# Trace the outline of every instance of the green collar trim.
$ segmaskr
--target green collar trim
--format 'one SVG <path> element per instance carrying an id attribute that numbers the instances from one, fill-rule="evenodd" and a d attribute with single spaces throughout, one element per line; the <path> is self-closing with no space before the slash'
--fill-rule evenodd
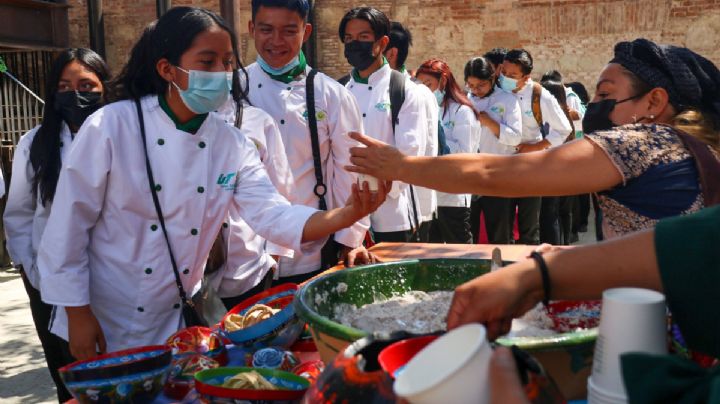
<path id="1" fill-rule="evenodd" d="M 354 81 L 357 83 L 364 84 L 369 84 L 369 79 L 370 75 L 366 78 L 362 78 L 357 70 L 358 69 L 353 69 L 351 73 Z M 388 63 L 387 59 L 383 56 L 383 62 L 380 67 L 381 68 L 387 64 L 389 64 Z"/>
<path id="2" fill-rule="evenodd" d="M 404 64 L 400 67 L 399 72 L 404 74 L 407 70 L 405 65 Z"/>
<path id="3" fill-rule="evenodd" d="M 273 79 L 287 84 L 295 80 L 295 76 L 296 77 L 305 72 L 307 64 L 305 55 L 303 51 L 301 50 L 298 55 L 299 59 L 299 64 L 294 68 L 282 74 L 278 75 L 272 74 L 262 69 L 267 74 Z"/>
<path id="4" fill-rule="evenodd" d="M 175 114 L 170 108 L 166 100 L 164 95 L 159 95 L 158 98 L 160 106 L 165 113 L 169 116 L 175 125 L 176 129 L 190 133 L 195 134 L 199 129 L 204 122 L 208 115 L 209 114 L 199 114 L 195 116 L 185 123 L 181 123 Z"/>

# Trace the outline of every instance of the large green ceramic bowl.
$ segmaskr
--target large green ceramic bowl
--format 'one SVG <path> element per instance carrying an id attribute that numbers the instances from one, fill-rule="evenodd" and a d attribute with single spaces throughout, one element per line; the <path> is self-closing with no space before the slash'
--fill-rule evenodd
<path id="1" fill-rule="evenodd" d="M 465 282 L 490 271 L 490 259 L 419 259 L 371 265 L 337 271 L 309 282 L 300 289 L 294 301 L 295 310 L 300 318 L 307 322 L 321 357 L 325 363 L 329 363 L 351 343 L 368 335 L 365 331 L 343 325 L 333 320 L 333 308 L 340 303 L 349 303 L 358 306 L 373 302 L 379 296 L 392 296 L 415 290 L 427 291 L 451 290 Z M 524 338 L 504 338 L 497 341 L 504 345 L 517 345 L 538 357 L 551 375 L 559 374 L 564 379 L 573 379 L 578 391 L 563 389 L 563 381 L 557 381 L 568 399 L 583 394 L 592 361 L 593 348 L 597 334 L 596 329 L 548 337 Z M 443 316 L 447 313 L 437 313 Z"/>

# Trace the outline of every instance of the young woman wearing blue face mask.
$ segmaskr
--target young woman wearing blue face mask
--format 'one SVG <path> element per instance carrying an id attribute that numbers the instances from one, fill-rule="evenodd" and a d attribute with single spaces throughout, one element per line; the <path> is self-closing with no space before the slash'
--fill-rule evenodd
<path id="1" fill-rule="evenodd" d="M 191 296 L 200 289 L 204 265 L 216 235 L 231 208 L 259 235 L 283 247 L 304 251 L 321 247 L 327 235 L 348 226 L 370 213 L 385 200 L 386 184 L 376 194 L 356 188 L 345 207 L 324 212 L 308 207 L 290 205 L 273 187 L 259 159 L 256 146 L 214 112 L 232 95 L 237 102 L 246 96 L 236 72 L 239 67 L 235 37 L 220 17 L 203 9 L 180 7 L 172 9 L 145 30 L 113 88 L 119 100 L 92 115 L 81 129 L 61 174 L 53 209 L 40 248 L 38 260 L 43 300 L 58 306 L 50 330 L 68 341 L 70 353 L 77 359 L 86 359 L 100 352 L 161 343 L 185 324 L 180 290 Z"/>
<path id="2" fill-rule="evenodd" d="M 436 96 L 440 109 L 439 117 L 440 121 L 440 129 L 444 134 L 445 141 L 450 153 L 476 153 L 479 145 L 480 131 L 480 124 L 472 105 L 457 83 L 447 63 L 438 59 L 430 59 L 422 64 L 417 71 L 416 77 L 418 81 L 432 90 Z M 470 194 L 452 194 L 439 192 L 437 196 L 438 204 L 438 217 L 431 229 L 430 238 L 432 242 L 461 243 L 472 243 L 472 236 L 470 222 Z"/>

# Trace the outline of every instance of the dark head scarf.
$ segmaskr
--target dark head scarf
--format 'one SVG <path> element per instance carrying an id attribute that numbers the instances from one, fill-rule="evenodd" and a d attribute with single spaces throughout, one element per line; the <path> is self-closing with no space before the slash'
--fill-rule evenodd
<path id="1" fill-rule="evenodd" d="M 620 64 L 653 88 L 660 87 L 665 89 L 669 95 L 670 103 L 679 111 L 692 107 L 720 115 L 720 71 L 711 61 L 686 48 L 667 45 L 660 45 L 643 38 L 628 42 L 619 42 L 614 49 L 614 58 L 609 62 Z"/>

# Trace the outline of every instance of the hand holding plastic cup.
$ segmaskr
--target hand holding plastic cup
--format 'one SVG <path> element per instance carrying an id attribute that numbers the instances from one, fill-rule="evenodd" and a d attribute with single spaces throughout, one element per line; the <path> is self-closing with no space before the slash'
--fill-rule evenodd
<path id="1" fill-rule="evenodd" d="M 588 381 L 588 397 L 590 403 L 627 402 L 627 394 L 623 383 L 619 355 L 630 352 L 640 352 L 654 354 L 667 354 L 666 308 L 664 295 L 655 291 L 637 288 L 618 288 L 606 290 L 603 294 L 603 302 L 598 337 L 595 348 L 592 374 Z"/>
<path id="2" fill-rule="evenodd" d="M 411 359 L 396 379 L 394 386 L 395 394 L 413 404 L 433 404 L 442 403 L 465 404 L 486 404 L 490 401 L 489 367 L 492 351 L 486 336 L 485 327 L 479 324 L 467 324 L 449 332 L 433 341 Z"/>
<path id="3" fill-rule="evenodd" d="M 358 184 L 362 190 L 363 188 L 363 183 L 367 181 L 369 189 L 372 192 L 378 192 L 379 188 L 379 180 L 375 177 L 365 174 L 358 174 Z"/>

